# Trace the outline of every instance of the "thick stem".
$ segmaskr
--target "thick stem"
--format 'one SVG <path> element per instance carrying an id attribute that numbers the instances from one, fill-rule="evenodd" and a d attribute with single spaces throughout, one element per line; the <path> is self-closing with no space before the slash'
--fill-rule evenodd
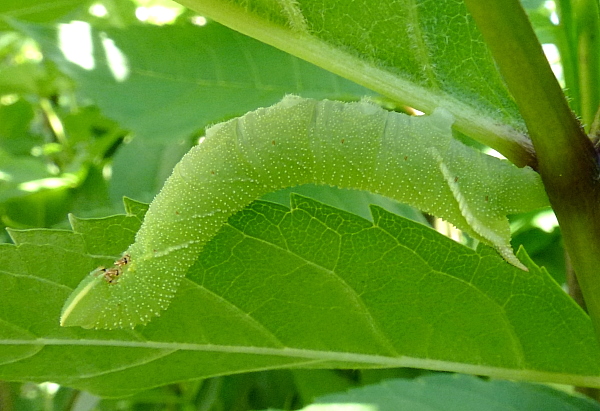
<path id="1" fill-rule="evenodd" d="M 600 195 L 598 158 L 593 146 L 569 108 L 563 93 L 550 68 L 523 9 L 518 0 L 497 0 L 486 2 L 478 0 L 465 0 L 499 67 L 526 123 L 538 157 L 539 170 L 551 203 L 559 221 L 567 250 L 570 256 L 582 290 L 589 313 L 594 323 L 597 335 L 600 336 L 600 237 Z"/>

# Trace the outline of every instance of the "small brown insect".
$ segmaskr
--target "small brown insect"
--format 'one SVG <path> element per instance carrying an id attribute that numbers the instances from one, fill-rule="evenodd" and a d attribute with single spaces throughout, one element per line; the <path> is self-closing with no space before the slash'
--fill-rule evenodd
<path id="1" fill-rule="evenodd" d="M 129 263 L 131 258 L 130 257 L 128 254 L 124 254 L 120 259 L 115 261 L 114 264 L 115 265 L 119 267 L 122 267 L 128 264 Z"/>
<path id="2" fill-rule="evenodd" d="M 341 139 L 341 144 L 344 144 L 345 143 L 345 139 Z"/>
<path id="3" fill-rule="evenodd" d="M 454 182 L 457 182 L 459 178 L 460 177 L 455 177 L 454 180 Z"/>
<path id="4" fill-rule="evenodd" d="M 122 272 L 120 268 L 111 268 L 109 269 L 105 269 L 104 272 L 103 276 L 106 281 L 110 284 L 111 284 L 115 283 L 118 277 L 118 276 L 122 274 Z"/>
<path id="5" fill-rule="evenodd" d="M 120 268 L 108 268 L 108 269 L 103 266 L 99 266 L 93 273 L 97 276 L 102 275 L 105 281 L 111 284 L 115 283 L 117 278 L 122 272 Z"/>
<path id="6" fill-rule="evenodd" d="M 110 268 L 107 268 L 103 266 L 99 266 L 96 270 L 93 271 L 93 274 L 97 276 L 101 275 L 107 283 L 112 284 L 116 283 L 119 276 L 123 274 L 123 267 L 130 263 L 131 258 L 128 254 L 124 254 L 122 257 L 114 262 L 114 266 Z"/>

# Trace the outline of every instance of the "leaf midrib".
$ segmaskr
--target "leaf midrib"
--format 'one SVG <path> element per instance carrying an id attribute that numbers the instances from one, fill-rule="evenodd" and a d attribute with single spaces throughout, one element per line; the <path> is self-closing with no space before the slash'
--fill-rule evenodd
<path id="1" fill-rule="evenodd" d="M 210 352 L 298 358 L 323 362 L 347 364 L 367 364 L 375 366 L 396 367 L 410 367 L 437 370 L 441 370 L 491 376 L 499 378 L 522 379 L 532 381 L 553 382 L 594 387 L 600 387 L 600 377 L 596 375 L 575 374 L 495 367 L 426 359 L 405 356 L 399 357 L 388 357 L 377 355 L 288 348 L 279 349 L 274 348 L 183 343 L 173 342 L 105 340 L 83 339 L 76 340 L 40 338 L 29 340 L 0 340 L 0 345 L 75 346 L 117 347 L 130 348 L 148 348 L 177 351 L 187 351 Z M 287 365 L 280 365 L 280 369 Z"/>

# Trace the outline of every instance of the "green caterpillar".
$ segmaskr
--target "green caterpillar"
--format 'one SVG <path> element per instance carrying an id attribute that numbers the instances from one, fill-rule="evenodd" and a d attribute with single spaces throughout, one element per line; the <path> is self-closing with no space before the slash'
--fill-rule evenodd
<path id="1" fill-rule="evenodd" d="M 528 168 L 520 169 L 507 162 L 483 154 L 452 138 L 452 115 L 438 108 L 431 116 L 413 117 L 384 110 L 369 102 L 344 103 L 335 101 L 320 101 L 288 95 L 279 103 L 214 126 L 206 131 L 206 137 L 181 160 L 150 207 L 135 241 L 113 268 L 100 270 L 84 279 L 65 303 L 60 325 L 114 329 L 145 324 L 169 305 L 181 280 L 204 246 L 217 232 L 229 217 L 266 193 L 292 186 L 313 183 L 371 191 L 409 204 L 446 220 L 478 239 L 495 247 L 507 261 L 522 268 L 510 246 L 510 231 L 506 215 L 546 206 L 548 202 L 538 174 Z"/>

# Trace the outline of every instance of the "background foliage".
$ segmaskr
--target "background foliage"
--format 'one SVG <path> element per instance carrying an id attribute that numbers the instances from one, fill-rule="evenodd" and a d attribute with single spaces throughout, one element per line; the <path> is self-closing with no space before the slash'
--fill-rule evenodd
<path id="1" fill-rule="evenodd" d="M 0 225 L 15 228 L 69 228 L 68 212 L 81 217 L 97 217 L 123 212 L 123 196 L 150 201 L 183 153 L 194 144 L 207 125 L 277 101 L 288 92 L 316 98 L 354 99 L 375 93 L 338 76 L 202 18 L 176 4 L 162 1 L 69 1 L 11 0 L 0 3 L 0 108 Z M 514 401 L 525 409 L 537 409 L 542 402 L 549 409 L 597 409 L 592 402 L 544 386 L 493 381 L 434 373 L 407 368 L 380 370 L 342 371 L 328 370 L 292 370 L 260 371 L 173 384 L 140 392 L 125 399 L 101 399 L 96 395 L 49 383 L 0 382 L 0 410 L 173 409 L 241 410 L 273 407 L 285 409 L 305 407 L 321 395 L 367 386 L 392 377 L 403 379 L 350 391 L 347 398 L 324 397 L 321 402 L 370 400 L 373 395 L 382 402 L 381 409 L 394 409 L 398 392 L 422 405 L 434 398 L 444 398 L 444 403 L 430 406 L 449 407 L 453 401 L 467 410 L 461 391 L 483 393 L 484 401 Z M 565 268 L 560 235 L 550 214 L 538 213 L 514 218 L 514 246 L 523 245 L 538 264 L 545 266 L 559 284 L 565 283 Z M 460 93 L 496 120 L 500 119 L 523 131 L 522 121 L 498 78 L 486 78 L 487 90 L 477 89 L 482 80 L 468 76 L 474 83 L 456 82 L 443 53 L 437 55 L 435 78 L 444 94 Z M 526 7 L 543 43 L 552 43 L 560 51 L 562 76 L 574 109 L 584 117 L 577 79 L 577 64 L 572 58 L 574 34 L 567 27 L 555 24 L 552 2 L 526 1 Z M 368 204 L 375 204 L 425 223 L 426 219 L 412 209 L 369 194 L 303 186 L 299 192 L 372 220 Z M 128 217 L 118 216 L 109 221 L 124 233 L 105 229 L 108 224 L 71 219 L 81 234 L 110 238 L 105 255 L 118 254 L 134 233 L 144 206 L 126 201 Z M 41 249 L 48 257 L 44 272 L 51 278 L 88 271 L 97 264 L 96 260 L 87 266 L 70 265 L 67 272 L 62 268 L 82 240 L 57 231 Z M 577 351 L 581 358 L 568 358 L 576 371 L 591 376 L 599 366 L 593 358 L 597 348 L 592 341 Z M 565 339 L 577 337 L 584 342 L 590 336 L 585 317 L 573 307 L 564 317 L 576 318 L 567 336 L 556 336 L 556 344 L 572 345 Z M 414 77 L 422 68 L 418 53 L 402 68 L 402 74 L 425 86 L 428 80 Z M 480 46 L 476 61 L 467 61 L 460 71 L 476 71 L 481 64 L 493 64 Z M 34 243 L 35 232 L 12 234 L 20 244 Z M 77 365 L 84 358 L 74 351 L 69 357 L 55 359 L 60 363 Z M 104 393 L 128 394 L 125 378 Z M 289 192 L 272 194 L 267 198 L 289 206 Z M 108 364 L 120 359 L 110 347 L 101 352 Z M 43 326 L 33 313 L 22 312 L 33 328 Z M 407 109 L 380 98 L 381 103 L 400 110 Z M 123 362 L 136 362 L 136 355 L 124 355 Z M 15 309 L 8 304 L 0 304 L 3 313 Z M 540 357 L 555 345 L 550 339 Z M 2 240 L 12 242 L 3 229 Z M 472 409 L 481 409 L 481 403 L 473 402 Z M 55 300 L 64 300 L 65 295 L 57 294 Z M 449 392 L 458 396 L 456 400 L 447 397 Z M 36 298 L 36 289 L 26 298 Z M 373 59 L 383 58 L 374 51 Z M 384 32 L 376 38 L 385 41 Z"/>

